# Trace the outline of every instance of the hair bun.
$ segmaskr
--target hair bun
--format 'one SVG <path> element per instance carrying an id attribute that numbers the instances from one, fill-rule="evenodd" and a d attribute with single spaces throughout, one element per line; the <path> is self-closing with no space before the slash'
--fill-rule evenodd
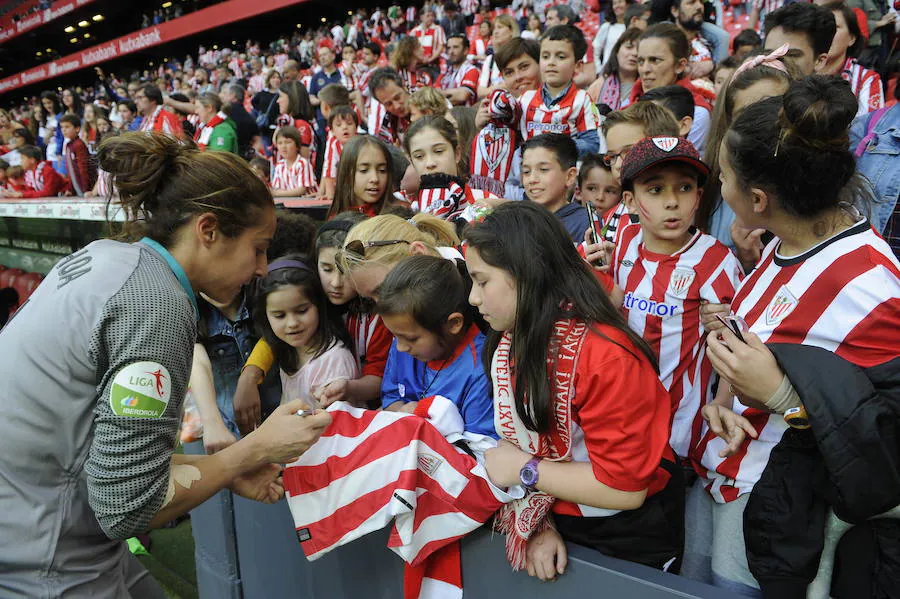
<path id="1" fill-rule="evenodd" d="M 152 212 L 155 208 L 159 187 L 171 174 L 177 159 L 181 156 L 198 153 L 194 146 L 186 144 L 171 136 L 155 132 L 130 132 L 109 138 L 101 144 L 97 155 L 98 163 L 101 169 L 111 174 L 123 205 L 130 214 L 135 216 L 146 211 Z"/>
<path id="2" fill-rule="evenodd" d="M 858 102 L 852 91 L 849 83 L 838 77 L 818 75 L 811 75 L 792 83 L 783 98 L 783 106 L 780 117 L 782 137 L 786 142 L 790 140 L 816 149 L 836 151 L 847 150 L 849 143 L 849 127 L 858 112 Z"/>

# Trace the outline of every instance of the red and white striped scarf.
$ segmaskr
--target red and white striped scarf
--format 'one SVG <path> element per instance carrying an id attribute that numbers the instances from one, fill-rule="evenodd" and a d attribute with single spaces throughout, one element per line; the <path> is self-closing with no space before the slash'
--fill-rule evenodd
<path id="1" fill-rule="evenodd" d="M 214 128 L 223 122 L 228 118 L 224 112 L 220 111 L 205 124 L 201 123 L 197 128 L 194 135 L 194 139 L 201 150 L 205 150 L 209 143 L 210 138 Z"/>
<path id="2" fill-rule="evenodd" d="M 470 189 L 464 184 L 460 178 L 444 174 L 422 175 L 417 199 L 411 205 L 413 210 L 436 216 L 445 220 L 453 220 L 460 216 L 470 204 L 474 204 L 474 199 Z"/>
<path id="3" fill-rule="evenodd" d="M 530 454 L 551 461 L 571 461 L 573 420 L 572 415 L 572 402 L 575 390 L 574 380 L 579 352 L 589 328 L 583 321 L 572 319 L 558 319 L 555 324 L 547 354 L 547 366 L 550 379 L 550 396 L 553 401 L 553 413 L 552 431 L 548 434 L 540 434 L 526 428 L 517 411 L 513 389 L 512 336 L 510 332 L 504 333 L 492 358 L 491 372 L 493 384 L 496 432 L 504 439 Z M 495 530 L 507 535 L 506 549 L 509 562 L 515 571 L 526 567 L 526 546 L 530 536 L 553 525 L 548 517 L 556 498 L 542 491 L 534 491 L 523 498 L 503 505 L 495 520 Z"/>

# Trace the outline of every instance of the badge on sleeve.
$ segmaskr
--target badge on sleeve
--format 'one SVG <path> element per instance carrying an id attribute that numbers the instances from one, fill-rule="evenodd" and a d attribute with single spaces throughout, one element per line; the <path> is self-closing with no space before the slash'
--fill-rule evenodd
<path id="1" fill-rule="evenodd" d="M 113 413 L 119 416 L 142 418 L 160 418 L 164 413 L 171 395 L 171 378 L 167 369 L 159 363 L 145 361 L 131 364 L 121 369 L 114 378 L 110 395 L 110 405 Z"/>

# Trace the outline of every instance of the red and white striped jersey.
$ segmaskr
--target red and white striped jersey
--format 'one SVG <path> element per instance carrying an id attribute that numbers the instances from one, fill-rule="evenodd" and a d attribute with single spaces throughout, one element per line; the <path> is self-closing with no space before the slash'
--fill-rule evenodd
<path id="1" fill-rule="evenodd" d="M 728 248 L 711 236 L 695 231 L 689 242 L 674 255 L 655 254 L 644 247 L 642 230 L 639 224 L 630 224 L 625 227 L 611 260 L 615 283 L 625 291 L 624 309 L 630 328 L 646 340 L 658 358 L 660 379 L 678 406 L 672 426 L 670 445 L 679 456 L 687 456 L 689 450 L 699 439 L 701 421 L 700 410 L 712 398 L 713 370 L 706 353 L 706 336 L 700 317 L 701 299 L 715 304 L 731 302 L 742 274 L 740 264 Z"/>
<path id="2" fill-rule="evenodd" d="M 386 526 L 393 520 L 393 527 L 388 546 L 409 564 L 418 565 L 435 551 L 453 542 L 481 525 L 505 502 L 513 499 L 488 482 L 485 470 L 475 459 L 448 441 L 429 421 L 417 416 L 397 412 L 363 410 L 338 401 L 328 409 L 333 419 L 319 440 L 298 460 L 285 467 L 283 478 L 288 501 L 302 549 L 309 560 L 315 560 L 333 549 Z"/>
<path id="3" fill-rule="evenodd" d="M 261 91 L 265 88 L 265 75 L 261 73 L 251 76 L 248 81 L 248 91 L 251 94 L 255 94 Z"/>
<path id="4" fill-rule="evenodd" d="M 564 94 L 549 107 L 544 104 L 541 89 L 525 91 L 519 98 L 522 109 L 521 130 L 524 141 L 544 133 L 556 133 L 569 135 L 598 128 L 599 117 L 595 106 L 586 92 L 572 84 Z"/>
<path id="5" fill-rule="evenodd" d="M 357 84 L 361 95 L 368 100 L 371 96 L 369 89 L 369 81 L 376 68 L 366 69 L 365 67 L 361 67 L 359 74 L 357 77 Z"/>
<path id="6" fill-rule="evenodd" d="M 424 58 L 430 58 L 434 53 L 436 48 L 446 46 L 446 37 L 443 29 L 440 25 L 435 24 L 427 28 L 420 24 L 411 31 L 411 35 L 416 36 L 422 48 Z"/>
<path id="7" fill-rule="evenodd" d="M 690 62 L 712 61 L 713 59 L 710 48 L 702 36 L 698 35 L 691 41 L 691 54 L 689 58 Z"/>
<path id="8" fill-rule="evenodd" d="M 455 69 L 448 63 L 446 71 L 442 75 L 439 81 L 440 88 L 444 90 L 460 88 L 465 88 L 469 93 L 469 97 L 465 105 L 473 105 L 477 97 L 478 81 L 480 74 L 478 69 L 468 62 L 464 62 Z"/>
<path id="9" fill-rule="evenodd" d="M 467 16 L 476 14 L 478 10 L 479 6 L 479 0 L 462 0 L 459 4 L 461 13 Z"/>
<path id="10" fill-rule="evenodd" d="M 355 345 L 356 354 L 361 363 L 361 376 L 371 375 L 383 377 L 390 348 L 393 340 L 393 336 L 378 315 L 371 313 L 348 313 L 345 318 L 345 325 Z"/>
<path id="11" fill-rule="evenodd" d="M 329 132 L 326 141 L 322 175 L 323 178 L 327 177 L 337 179 L 338 166 L 342 149 L 342 145 L 340 141 Z"/>
<path id="12" fill-rule="evenodd" d="M 859 107 L 858 114 L 863 114 L 877 110 L 884 106 L 882 83 L 879 74 L 873 70 L 868 69 L 857 63 L 854 58 L 848 58 L 841 71 L 841 77 L 851 84 L 851 88 L 858 101 Z"/>
<path id="13" fill-rule="evenodd" d="M 272 190 L 286 190 L 302 188 L 306 188 L 307 193 L 317 190 L 317 182 L 312 167 L 309 162 L 301 156 L 298 156 L 292 165 L 288 165 L 284 158 L 278 160 L 275 166 L 271 181 Z"/>
<path id="14" fill-rule="evenodd" d="M 140 131 L 159 131 L 166 134 L 179 137 L 183 135 L 183 129 L 177 116 L 173 113 L 164 110 L 162 106 L 158 106 L 152 114 L 148 117 L 144 117 L 141 123 Z"/>
<path id="15" fill-rule="evenodd" d="M 432 76 L 426 71 L 422 70 L 412 71 L 405 69 L 398 72 L 406 88 L 410 94 L 423 87 L 430 87 L 432 84 Z"/>
<path id="16" fill-rule="evenodd" d="M 764 342 L 804 344 L 825 349 L 863 368 L 878 365 L 900 356 L 896 333 L 900 328 L 900 265 L 888 245 L 872 228 L 868 221 L 863 221 L 795 258 L 778 256 L 779 240 L 775 239 L 767 246 L 757 267 L 740 285 L 732 303 L 732 311 L 745 320 L 750 330 Z M 745 407 L 735 399 L 733 409 L 747 418 L 759 434 L 757 439 L 747 438 L 736 454 L 726 458 L 719 457 L 719 452 L 725 448 L 725 442 L 703 427 L 701 442 L 691 452 L 692 460 L 713 498 L 720 503 L 729 502 L 752 490 L 766 466 L 771 452 L 788 427 L 782 416 Z"/>

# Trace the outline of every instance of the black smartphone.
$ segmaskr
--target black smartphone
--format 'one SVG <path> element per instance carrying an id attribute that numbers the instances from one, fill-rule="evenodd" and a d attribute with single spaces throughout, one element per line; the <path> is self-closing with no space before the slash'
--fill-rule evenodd
<path id="1" fill-rule="evenodd" d="M 716 317 L 721 323 L 735 334 L 741 342 L 746 343 L 742 332 L 747 330 L 746 324 L 741 317 L 732 315 L 724 317 L 717 314 Z"/>

